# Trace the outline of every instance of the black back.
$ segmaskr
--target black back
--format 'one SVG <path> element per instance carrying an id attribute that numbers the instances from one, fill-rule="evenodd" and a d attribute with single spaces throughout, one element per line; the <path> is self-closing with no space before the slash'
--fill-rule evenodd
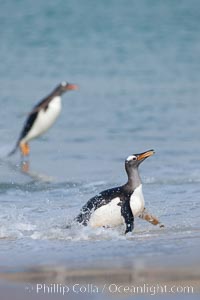
<path id="1" fill-rule="evenodd" d="M 25 122 L 24 126 L 21 132 L 19 139 L 19 141 L 25 137 L 32 127 L 38 115 L 39 111 L 39 107 L 41 107 L 41 105 L 44 110 L 47 110 L 49 103 L 49 101 L 47 101 L 47 98 L 45 98 L 36 105 L 34 106 L 33 110 L 29 115 L 26 121 Z"/>
<path id="2" fill-rule="evenodd" d="M 36 112 L 30 114 L 24 124 L 24 126 L 21 132 L 16 144 L 14 148 L 8 155 L 9 156 L 13 155 L 16 151 L 18 147 L 20 142 L 26 135 L 29 131 L 33 125 L 37 117 L 38 113 L 38 111 L 34 111 Z"/>
<path id="3" fill-rule="evenodd" d="M 38 113 L 39 112 L 34 112 L 36 113 L 30 114 L 25 123 L 20 135 L 19 140 L 19 141 L 25 137 L 32 127 L 37 117 Z"/>
<path id="4" fill-rule="evenodd" d="M 126 189 L 126 186 L 119 186 L 121 187 L 117 187 L 103 191 L 99 194 L 90 199 L 82 208 L 79 214 L 75 219 L 75 221 L 84 224 L 82 225 L 87 225 L 88 222 L 93 211 L 94 211 L 102 206 L 107 204 L 113 200 L 114 198 L 119 197 L 120 199 L 119 204 L 117 205 L 121 206 L 124 201 L 129 201 L 132 193 Z"/>
<path id="5" fill-rule="evenodd" d="M 22 139 L 25 137 L 32 127 L 34 123 L 41 108 L 45 110 L 47 110 L 50 102 L 55 96 L 59 96 L 61 94 L 60 89 L 60 85 L 54 89 L 53 92 L 43 99 L 37 104 L 34 106 L 32 111 L 29 115 L 26 121 L 25 122 L 24 126 L 21 132 L 18 142 L 19 143 L 21 139 Z"/>
<path id="6" fill-rule="evenodd" d="M 65 92 L 66 91 L 63 86 L 64 85 L 60 84 L 47 96 L 43 99 L 37 104 L 33 107 L 33 109 L 30 113 L 27 119 L 24 124 L 24 126 L 21 132 L 14 149 L 7 155 L 10 156 L 14 154 L 18 147 L 21 140 L 22 139 L 25 137 L 32 127 L 36 119 L 38 114 L 41 109 L 47 110 L 50 102 L 55 96 L 59 96 Z"/>

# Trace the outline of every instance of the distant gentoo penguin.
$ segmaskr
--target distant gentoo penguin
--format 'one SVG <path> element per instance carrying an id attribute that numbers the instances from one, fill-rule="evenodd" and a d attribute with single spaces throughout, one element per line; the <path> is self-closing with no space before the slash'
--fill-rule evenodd
<path id="1" fill-rule="evenodd" d="M 157 218 L 151 215 L 146 211 L 142 189 L 142 185 L 138 169 L 139 165 L 148 157 L 154 155 L 154 150 L 150 150 L 143 153 L 130 155 L 125 161 L 125 169 L 128 176 L 128 180 L 126 184 L 121 186 L 106 190 L 97 195 L 92 198 L 84 205 L 79 214 L 75 219 L 75 221 L 84 225 L 89 225 L 92 227 L 98 227 L 105 226 L 111 227 L 119 225 L 125 223 L 126 227 L 125 233 L 131 232 L 134 227 L 134 218 L 137 216 L 149 222 L 154 225 L 158 224 L 163 227 Z"/>
<path id="2" fill-rule="evenodd" d="M 68 83 L 67 82 L 63 82 L 57 86 L 51 93 L 36 105 L 35 105 L 33 109 L 30 113 L 25 123 L 15 147 L 9 154 L 9 156 L 15 153 L 18 148 L 19 147 L 23 156 L 27 156 L 30 152 L 30 148 L 28 144 L 29 141 L 41 135 L 49 129 L 54 123 L 59 115 L 61 111 L 61 95 L 67 91 L 79 89 L 77 85 Z"/>

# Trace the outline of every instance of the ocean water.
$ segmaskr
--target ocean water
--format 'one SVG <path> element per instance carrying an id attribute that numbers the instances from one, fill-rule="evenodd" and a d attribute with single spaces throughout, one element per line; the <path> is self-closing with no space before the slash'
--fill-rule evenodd
<path id="1" fill-rule="evenodd" d="M 199 218 L 200 188 L 200 161 L 199 157 L 200 145 L 199 138 L 200 54 L 200 2 L 196 0 L 140 1 L 116 0 L 102 1 L 82 0 L 55 1 L 10 0 L 1 2 L 0 17 L 1 38 L 0 53 L 1 116 L 0 121 L 0 267 L 27 268 L 37 265 L 93 266 L 97 264 L 117 265 L 146 260 L 152 257 L 169 260 L 173 257 L 188 257 L 198 253 L 200 236 Z M 124 159 L 131 154 L 154 148 L 156 155 L 143 162 L 140 169 L 143 185 L 146 207 L 165 224 L 165 228 L 161 229 L 136 219 L 134 232 L 125 236 L 123 227 L 112 229 L 100 228 L 96 229 L 76 227 L 65 229 L 65 225 L 74 217 L 89 198 L 105 189 L 125 183 Z M 63 108 L 62 113 L 54 127 L 45 135 L 31 143 L 31 153 L 28 170 L 22 170 L 19 153 L 9 159 L 6 155 L 15 144 L 27 114 L 33 106 L 63 80 L 78 84 L 81 90 L 68 93 L 63 96 Z"/>

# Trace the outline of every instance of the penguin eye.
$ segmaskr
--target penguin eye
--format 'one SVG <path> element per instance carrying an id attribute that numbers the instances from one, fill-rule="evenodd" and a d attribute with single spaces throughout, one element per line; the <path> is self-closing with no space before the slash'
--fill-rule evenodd
<path id="1" fill-rule="evenodd" d="M 128 157 L 126 161 L 129 162 L 129 161 L 133 161 L 137 160 L 137 157 L 134 155 L 132 155 Z"/>

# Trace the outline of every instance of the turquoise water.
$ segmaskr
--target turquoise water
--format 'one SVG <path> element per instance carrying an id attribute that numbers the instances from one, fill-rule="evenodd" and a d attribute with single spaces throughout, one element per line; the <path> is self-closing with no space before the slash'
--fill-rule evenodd
<path id="1" fill-rule="evenodd" d="M 92 265 L 100 262 L 120 264 L 147 259 L 152 256 L 162 257 L 185 256 L 192 251 L 196 253 L 199 247 L 199 211 L 200 175 L 199 144 L 200 48 L 200 2 L 193 0 L 143 1 L 114 0 L 104 1 L 79 0 L 61 1 L 44 1 L 20 0 L 2 2 L 0 12 L 1 43 L 0 48 L 1 65 L 0 70 L 1 102 L 0 135 L 1 139 L 0 154 L 0 266 L 26 266 L 56 264 L 75 266 Z M 166 226 L 162 230 L 137 219 L 135 223 L 135 232 L 124 237 L 122 228 L 105 230 L 85 228 L 64 229 L 65 224 L 77 214 L 80 208 L 90 197 L 104 189 L 125 183 L 126 179 L 124 168 L 124 159 L 131 154 L 154 148 L 157 154 L 148 159 L 141 167 L 146 205 Z M 55 126 L 41 138 L 32 142 L 29 173 L 21 172 L 19 153 L 9 160 L 6 155 L 14 145 L 27 114 L 33 105 L 52 90 L 57 84 L 64 80 L 78 84 L 81 90 L 63 95 L 63 111 Z"/>

